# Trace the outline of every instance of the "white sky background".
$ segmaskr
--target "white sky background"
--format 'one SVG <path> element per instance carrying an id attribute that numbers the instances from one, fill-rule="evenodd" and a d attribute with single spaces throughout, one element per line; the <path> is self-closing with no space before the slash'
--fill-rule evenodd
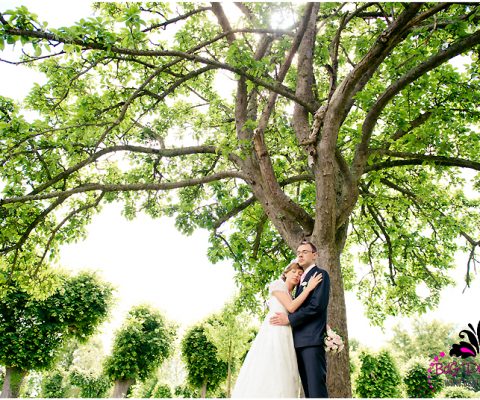
<path id="1" fill-rule="evenodd" d="M 91 269 L 101 272 L 102 277 L 117 287 L 117 305 L 113 311 L 110 323 L 103 327 L 104 337 L 108 343 L 114 330 L 121 324 L 126 312 L 134 305 L 149 303 L 162 310 L 168 317 L 186 327 L 219 310 L 235 294 L 234 271 L 228 262 L 212 265 L 207 261 L 208 232 L 199 230 L 189 237 L 183 236 L 175 229 L 173 219 L 165 218 L 153 220 L 142 214 L 133 221 L 128 221 L 120 215 L 121 209 L 118 205 L 107 205 L 88 228 L 88 238 L 80 243 L 64 246 L 61 253 L 61 264 L 70 270 Z M 476 324 L 480 317 L 479 313 L 473 311 L 480 302 L 480 279 L 476 279 L 471 288 L 462 294 L 464 284 L 462 280 L 466 270 L 466 258 L 458 259 L 458 268 L 453 274 L 459 285 L 444 290 L 439 308 L 427 316 L 456 324 L 463 329 L 469 322 Z M 78 19 L 93 15 L 87 2 L 22 0 L 0 1 L 0 11 L 24 4 L 39 17 L 40 21 L 48 20 L 50 27 L 68 26 Z M 359 302 L 351 292 L 346 294 L 349 336 L 359 339 L 361 343 L 376 348 L 383 343 L 391 328 L 399 319 L 389 318 L 385 325 L 385 334 L 378 328 L 370 326 Z M 39 81 L 40 77 L 28 69 L 0 63 L 0 95 L 20 100 L 27 94 L 34 81 Z M 9 52 L 6 48 L 0 57 L 9 60 Z"/>

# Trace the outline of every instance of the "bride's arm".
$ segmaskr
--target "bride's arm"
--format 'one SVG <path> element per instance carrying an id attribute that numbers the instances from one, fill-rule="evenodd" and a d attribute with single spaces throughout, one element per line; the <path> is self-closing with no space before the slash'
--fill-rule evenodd
<path id="1" fill-rule="evenodd" d="M 280 291 L 273 291 L 272 293 L 280 302 L 287 310 L 290 314 L 298 309 L 298 308 L 304 301 L 308 296 L 322 280 L 322 276 L 320 273 L 319 275 L 315 274 L 315 275 L 311 277 L 308 281 L 307 285 L 299 296 L 292 300 L 288 293 Z"/>

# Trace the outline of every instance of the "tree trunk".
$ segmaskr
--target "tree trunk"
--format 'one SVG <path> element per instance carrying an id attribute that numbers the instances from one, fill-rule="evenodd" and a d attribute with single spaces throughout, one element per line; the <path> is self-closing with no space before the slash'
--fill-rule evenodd
<path id="1" fill-rule="evenodd" d="M 227 380 L 226 393 L 226 397 L 229 398 L 231 397 L 231 382 L 232 378 L 231 369 L 231 364 L 229 361 L 227 371 Z"/>
<path id="2" fill-rule="evenodd" d="M 340 289 L 339 285 L 332 279 L 331 294 L 329 317 L 329 324 L 335 331 L 341 335 L 345 343 L 345 347 L 343 351 L 337 354 L 328 353 L 327 358 L 327 385 L 329 393 L 329 397 L 334 398 L 351 398 L 352 396 L 350 373 L 348 334 L 346 316 L 346 311 L 344 291 Z"/>
<path id="3" fill-rule="evenodd" d="M 328 271 L 331 283 L 329 304 L 328 309 L 328 323 L 337 333 L 341 335 L 345 343 L 345 347 L 343 351 L 337 354 L 328 354 L 327 361 L 327 386 L 330 398 L 352 398 L 350 374 L 347 319 L 343 280 L 341 275 L 340 262 L 337 262 L 333 265 L 328 266 L 323 262 L 323 258 L 320 255 L 318 264 Z"/>
<path id="4" fill-rule="evenodd" d="M 343 249 L 347 235 L 348 221 L 337 231 L 336 236 L 327 242 L 319 240 L 314 236 L 311 241 L 318 246 L 318 257 L 317 264 L 326 270 L 329 274 L 331 283 L 329 304 L 328 309 L 328 323 L 335 331 L 341 335 L 345 343 L 345 348 L 340 354 L 327 354 L 327 386 L 330 398 L 352 398 L 350 375 L 347 320 L 343 280 L 341 272 L 340 261 L 340 254 Z"/>
<path id="5" fill-rule="evenodd" d="M 27 375 L 27 371 L 24 371 L 16 367 L 9 367 L 7 366 L 2 390 L 0 398 L 18 398 L 21 386 L 26 375 Z"/>
<path id="6" fill-rule="evenodd" d="M 232 379 L 232 363 L 234 362 L 232 352 L 232 348 L 233 344 L 231 339 L 229 342 L 229 351 L 227 367 L 227 378 L 226 393 L 226 397 L 229 398 L 231 397 Z"/>
<path id="7" fill-rule="evenodd" d="M 207 386 L 207 382 L 206 380 L 202 386 L 201 391 L 201 396 L 199 397 L 203 398 L 206 398 Z"/>
<path id="8" fill-rule="evenodd" d="M 346 239 L 348 222 L 343 226 L 337 233 L 336 244 L 336 251 L 337 255 L 334 267 L 329 270 L 331 281 L 330 302 L 329 300 L 328 317 L 329 325 L 343 338 L 345 345 L 344 350 L 337 354 L 329 354 L 327 357 L 327 385 L 329 392 L 329 396 L 333 398 L 352 398 L 350 374 L 348 335 L 347 319 L 343 278 L 341 272 L 340 255 L 343 249 Z"/>
<path id="9" fill-rule="evenodd" d="M 112 398 L 125 398 L 130 387 L 130 386 L 134 384 L 135 380 L 131 379 L 127 379 L 125 380 L 116 380 L 115 383 L 113 391 Z"/>

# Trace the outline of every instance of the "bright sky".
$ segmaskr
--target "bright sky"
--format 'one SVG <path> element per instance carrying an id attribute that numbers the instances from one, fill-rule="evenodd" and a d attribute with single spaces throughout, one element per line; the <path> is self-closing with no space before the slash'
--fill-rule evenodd
<path id="1" fill-rule="evenodd" d="M 103 328 L 107 343 L 115 328 L 120 325 L 127 311 L 134 305 L 147 302 L 163 310 L 168 317 L 186 327 L 221 309 L 224 303 L 232 297 L 236 289 L 233 279 L 234 271 L 228 262 L 212 265 L 207 261 L 208 232 L 198 231 L 189 237 L 182 236 L 175 228 L 173 219 L 164 218 L 155 221 L 142 214 L 133 221 L 127 221 L 120 214 L 120 206 L 108 204 L 88 228 L 88 237 L 85 241 L 63 247 L 61 254 L 61 264 L 68 269 L 77 270 L 87 268 L 99 271 L 103 278 L 117 287 L 117 302 L 110 323 Z M 472 313 L 472 306 L 480 303 L 480 279 L 476 280 L 471 288 L 462 295 L 463 285 L 462 281 L 466 268 L 466 259 L 460 258 L 455 276 L 459 285 L 444 290 L 440 307 L 427 317 L 457 324 L 463 328 L 470 322 L 476 324 L 480 316 Z M 46 2 L 18 0 L 0 1 L 0 11 L 24 4 L 32 11 L 38 14 L 40 20 L 48 20 L 51 27 L 68 25 L 82 17 L 92 15 L 87 2 L 51 1 Z M 399 319 L 389 318 L 385 325 L 385 334 L 378 328 L 371 327 L 353 293 L 346 293 L 349 335 L 374 348 L 379 347 L 384 341 L 392 327 Z M 40 77 L 25 68 L 0 63 L 0 94 L 20 100 L 25 96 L 34 81 L 39 81 Z M 9 52 L 5 51 L 0 57 L 8 59 Z"/>

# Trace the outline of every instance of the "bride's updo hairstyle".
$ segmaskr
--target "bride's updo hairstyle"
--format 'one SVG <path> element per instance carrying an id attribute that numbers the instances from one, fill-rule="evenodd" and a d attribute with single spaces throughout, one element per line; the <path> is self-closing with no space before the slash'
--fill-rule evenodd
<path id="1" fill-rule="evenodd" d="M 304 271 L 303 267 L 299 265 L 295 258 L 294 260 L 291 261 L 282 273 L 281 276 L 281 278 L 284 282 L 286 279 L 286 274 L 293 269 L 299 269 L 303 271 Z"/>

